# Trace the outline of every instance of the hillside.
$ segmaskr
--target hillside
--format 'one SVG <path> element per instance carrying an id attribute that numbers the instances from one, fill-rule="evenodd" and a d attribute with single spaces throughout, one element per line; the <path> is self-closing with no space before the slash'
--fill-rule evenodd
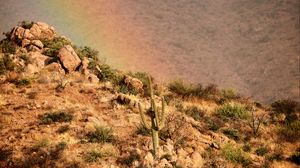
<path id="1" fill-rule="evenodd" d="M 22 22 L 10 30 L 0 44 L 0 167 L 105 167 L 109 168 L 124 167 L 156 167 L 160 168 L 173 167 L 179 168 L 222 167 L 274 167 L 291 168 L 299 166 L 300 139 L 300 108 L 299 103 L 292 100 L 280 100 L 273 103 L 269 106 L 264 106 L 259 103 L 240 96 L 232 90 L 222 90 L 213 85 L 205 86 L 188 84 L 182 81 L 174 81 L 168 84 L 163 84 L 143 72 L 123 72 L 112 68 L 99 59 L 99 52 L 89 47 L 79 47 L 63 36 L 58 35 L 54 28 L 45 23 L 39 22 Z M 143 113 L 148 124 L 154 115 L 149 107 L 154 104 L 158 105 L 156 111 L 165 111 L 158 118 L 165 116 L 165 126 L 159 131 L 159 144 L 158 151 L 155 158 L 152 145 L 152 131 L 144 127 L 142 123 Z M 140 103 L 142 112 L 139 110 Z"/>
<path id="2" fill-rule="evenodd" d="M 77 44 L 90 46 L 100 51 L 101 57 L 109 56 L 108 62 L 112 67 L 128 71 L 144 71 L 149 72 L 158 79 L 167 81 L 179 78 L 196 83 L 208 84 L 213 83 L 223 88 L 234 88 L 244 95 L 264 103 L 269 103 L 282 98 L 289 98 L 300 101 L 300 92 L 299 85 L 300 75 L 299 71 L 300 57 L 300 35 L 299 28 L 300 0 L 218 0 L 214 1 L 208 0 L 197 1 L 193 0 L 166 0 L 162 1 L 144 0 L 127 1 L 121 0 L 108 1 L 100 0 L 95 1 L 77 0 L 77 4 L 70 0 L 59 1 L 61 0 L 44 1 L 24 0 L 17 3 L 13 1 L 4 1 L 0 7 L 0 32 L 6 31 L 20 20 L 42 20 L 56 27 L 59 32 L 70 38 Z"/>

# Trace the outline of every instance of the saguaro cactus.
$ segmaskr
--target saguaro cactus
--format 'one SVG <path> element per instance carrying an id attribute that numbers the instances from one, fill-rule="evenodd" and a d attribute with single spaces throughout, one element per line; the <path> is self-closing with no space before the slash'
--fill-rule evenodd
<path id="1" fill-rule="evenodd" d="M 146 112 L 147 115 L 150 116 L 151 120 L 151 127 L 147 124 L 143 110 L 141 105 L 139 102 L 139 109 L 143 126 L 147 128 L 147 129 L 151 129 L 152 137 L 153 148 L 154 156 L 157 158 L 159 154 L 159 131 L 164 127 L 165 123 L 165 102 L 163 96 L 162 99 L 162 107 L 161 111 L 159 111 L 156 105 L 154 100 L 153 89 L 151 79 L 149 76 L 148 79 L 150 92 L 150 96 L 151 106 Z"/>

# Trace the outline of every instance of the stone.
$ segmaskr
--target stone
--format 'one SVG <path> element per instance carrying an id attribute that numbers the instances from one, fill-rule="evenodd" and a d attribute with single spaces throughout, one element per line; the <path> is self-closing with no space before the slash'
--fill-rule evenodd
<path id="1" fill-rule="evenodd" d="M 25 31 L 25 29 L 21 27 L 17 27 L 15 30 L 13 35 L 12 36 L 13 39 L 18 38 L 18 39 L 22 39 Z"/>
<path id="2" fill-rule="evenodd" d="M 131 77 L 131 76 L 126 75 L 124 79 L 124 82 L 127 86 L 132 88 L 140 92 L 140 93 L 143 92 L 143 84 L 139 79 Z"/>
<path id="3" fill-rule="evenodd" d="M 89 61 L 87 57 L 84 57 L 81 63 L 82 65 L 82 72 L 84 75 L 88 75 L 89 73 L 88 67 L 89 63 Z"/>
<path id="4" fill-rule="evenodd" d="M 219 145 L 215 142 L 212 142 L 210 146 L 213 148 L 218 149 L 220 149 Z"/>
<path id="5" fill-rule="evenodd" d="M 34 36 L 31 34 L 29 29 L 25 29 L 23 36 L 23 39 L 33 39 Z"/>
<path id="6" fill-rule="evenodd" d="M 32 40 L 31 43 L 32 44 L 39 48 L 40 49 L 42 49 L 44 45 L 43 44 L 40 40 Z"/>
<path id="7" fill-rule="evenodd" d="M 40 37 L 41 33 L 41 30 L 37 24 L 33 24 L 31 28 L 30 27 L 30 32 L 33 36 L 34 37 Z"/>
<path id="8" fill-rule="evenodd" d="M 30 52 L 29 55 L 30 59 L 31 57 L 32 63 L 27 65 L 26 70 L 26 72 L 31 73 L 39 72 L 42 68 L 44 68 L 45 65 L 48 61 L 49 59 L 50 58 L 38 52 Z"/>
<path id="9" fill-rule="evenodd" d="M 28 48 L 28 51 L 36 52 L 40 52 L 40 48 L 36 47 L 38 46 L 32 45 L 30 45 L 26 48 Z"/>
<path id="10" fill-rule="evenodd" d="M 64 69 L 62 67 L 59 63 L 54 62 L 50 64 L 45 67 L 45 69 L 49 71 L 50 72 L 58 72 L 56 73 L 60 74 L 64 75 L 65 73 Z"/>
<path id="11" fill-rule="evenodd" d="M 87 78 L 90 83 L 98 83 L 99 82 L 99 78 L 95 75 L 93 74 L 89 74 L 88 73 Z"/>
<path id="12" fill-rule="evenodd" d="M 63 67 L 68 71 L 66 72 L 74 72 L 77 68 L 80 65 L 81 61 L 78 56 L 74 50 L 70 45 L 67 45 L 65 46 L 59 50 L 58 55 L 59 58 L 61 62 Z"/>
<path id="13" fill-rule="evenodd" d="M 30 45 L 31 41 L 30 43 L 30 40 L 26 39 L 23 39 L 22 41 L 22 45 L 21 43 L 22 47 L 26 47 L 26 46 Z"/>
<path id="14" fill-rule="evenodd" d="M 154 163 L 154 158 L 151 152 L 148 152 L 145 156 L 143 161 L 143 165 L 146 167 L 153 167 Z"/>
<path id="15" fill-rule="evenodd" d="M 203 167 L 204 163 L 204 159 L 202 157 L 200 153 L 195 151 L 196 152 L 192 153 L 191 158 L 193 163 L 193 167 L 195 168 L 199 168 Z"/>

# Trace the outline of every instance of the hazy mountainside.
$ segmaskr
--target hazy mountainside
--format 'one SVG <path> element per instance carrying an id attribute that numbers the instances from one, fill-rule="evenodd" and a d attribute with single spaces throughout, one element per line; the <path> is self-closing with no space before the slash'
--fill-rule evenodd
<path id="1" fill-rule="evenodd" d="M 171 0 L 159 1 L 147 0 L 125 1 L 121 0 L 111 1 L 79 1 L 75 4 L 72 0 L 44 2 L 37 2 L 28 0 L 16 5 L 11 2 L 4 2 L 0 12 L 4 16 L 3 21 L 5 23 L 11 20 L 22 19 L 24 15 L 35 20 L 46 20 L 55 25 L 58 29 L 77 43 L 90 45 L 105 53 L 103 57 L 108 57 L 108 63 L 115 67 L 125 70 L 136 70 L 149 72 L 161 80 L 166 79 L 182 78 L 193 82 L 206 84 L 213 83 L 225 88 L 235 88 L 245 95 L 269 103 L 276 99 L 288 97 L 299 100 L 299 67 L 299 46 L 300 42 L 299 27 L 299 0 L 271 0 L 218 0 L 214 1 L 206 0 L 197 1 L 193 0 L 175 1 Z M 5 24 L 1 31 L 7 31 Z M 69 10 L 62 10 L 66 6 Z"/>
<path id="2" fill-rule="evenodd" d="M 214 167 L 218 168 L 247 167 L 293 168 L 300 165 L 300 103 L 292 100 L 279 100 L 266 107 L 248 98 L 244 98 L 231 90 L 218 89 L 215 85 L 202 86 L 189 84 L 183 81 L 174 81 L 166 85 L 161 84 L 148 74 L 140 72 L 125 72 L 114 69 L 100 60 L 98 51 L 86 46 L 80 47 L 73 44 L 71 40 L 59 35 L 52 26 L 42 22 L 20 22 L 18 26 L 13 28 L 0 43 L 0 168 L 46 167 L 83 168 L 87 167 L 120 168 L 126 167 L 135 168 L 177 168 L 181 167 L 188 168 Z"/>

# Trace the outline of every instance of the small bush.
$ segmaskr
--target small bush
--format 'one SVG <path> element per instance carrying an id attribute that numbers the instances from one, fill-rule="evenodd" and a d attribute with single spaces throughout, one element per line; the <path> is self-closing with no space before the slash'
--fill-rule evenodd
<path id="1" fill-rule="evenodd" d="M 210 118 L 206 119 L 207 123 L 206 121 L 207 125 L 207 128 L 212 131 L 216 131 L 220 129 L 224 124 L 222 121 L 223 120 L 217 119 L 219 118 L 213 119 L 208 119 Z"/>
<path id="2" fill-rule="evenodd" d="M 50 124 L 54 122 L 69 122 L 73 119 L 73 115 L 70 114 L 62 111 L 60 112 L 47 113 L 41 116 L 40 119 L 41 123 L 44 124 Z"/>
<path id="3" fill-rule="evenodd" d="M 243 167 L 249 166 L 251 163 L 251 161 L 249 159 L 245 157 L 241 149 L 238 148 L 234 148 L 232 145 L 228 144 L 223 147 L 225 148 L 222 148 L 222 152 L 225 158 L 230 161 L 233 162 L 237 163 L 242 164 Z"/>
<path id="4" fill-rule="evenodd" d="M 79 57 L 81 60 L 85 57 L 93 59 L 91 60 L 97 62 L 99 61 L 99 51 L 96 50 L 91 48 L 91 47 L 86 46 L 82 47 L 73 46 L 74 49 L 76 53 Z"/>
<path id="5" fill-rule="evenodd" d="M 25 29 L 29 29 L 33 26 L 34 22 L 30 21 L 22 21 L 20 22 L 19 22 L 18 26 L 19 26 Z"/>
<path id="6" fill-rule="evenodd" d="M 240 140 L 240 134 L 238 130 L 234 129 L 226 129 L 222 131 L 224 132 L 223 133 L 228 137 L 231 139 L 235 140 L 236 141 Z"/>
<path id="7" fill-rule="evenodd" d="M 247 119 L 250 115 L 248 111 L 245 106 L 241 105 L 242 104 L 231 103 L 227 103 L 216 109 L 216 113 L 219 117 L 224 118 L 228 118 L 243 119 Z"/>
<path id="8" fill-rule="evenodd" d="M 261 148 L 257 148 L 255 151 L 256 154 L 260 156 L 263 156 L 268 153 L 268 149 L 265 147 L 260 147 Z"/>
<path id="9" fill-rule="evenodd" d="M 245 144 L 242 149 L 243 149 L 243 151 L 247 152 L 251 152 L 251 146 L 249 144 Z"/>
<path id="10" fill-rule="evenodd" d="M 7 71 L 11 71 L 15 69 L 16 65 L 10 57 L 6 54 L 4 54 L 2 58 L 0 54 L 0 75 L 6 73 Z"/>
<path id="11" fill-rule="evenodd" d="M 231 89 L 225 89 L 221 91 L 222 98 L 225 100 L 234 100 L 240 98 L 240 97 L 236 92 L 235 90 Z"/>
<path id="12" fill-rule="evenodd" d="M 184 97 L 191 96 L 192 92 L 192 85 L 184 83 L 182 80 L 178 80 L 174 81 L 170 83 L 169 83 L 168 87 L 170 91 L 175 93 L 179 95 Z"/>
<path id="13" fill-rule="evenodd" d="M 58 144 L 54 146 L 55 147 L 49 150 L 51 151 L 49 151 L 51 159 L 56 160 L 60 158 L 64 149 L 66 148 L 67 144 L 66 142 L 59 142 Z"/>
<path id="14" fill-rule="evenodd" d="M 275 113 L 276 114 L 285 114 L 286 116 L 286 121 L 289 122 L 299 119 L 297 114 L 295 113 L 299 113 L 300 109 L 300 103 L 289 99 L 285 100 L 280 100 L 276 101 L 271 104 L 272 109 Z"/>
<path id="15" fill-rule="evenodd" d="M 291 142 L 295 142 L 299 140 L 300 138 L 300 121 L 294 121 L 290 123 L 285 123 L 285 125 L 284 125 L 280 128 L 279 129 L 279 133 L 283 139 L 284 138 L 287 141 Z"/>
<path id="16" fill-rule="evenodd" d="M 137 95 L 139 93 L 135 88 L 129 87 L 123 84 L 120 84 L 118 88 L 118 91 L 122 93 L 127 94 Z"/>
<path id="17" fill-rule="evenodd" d="M 87 135 L 88 140 L 89 138 L 89 142 L 96 143 L 115 142 L 115 138 L 112 133 L 112 129 L 110 128 L 108 128 L 100 126 L 95 126 L 96 130 L 93 132 L 89 132 Z"/>
<path id="18" fill-rule="evenodd" d="M 15 54 L 17 48 L 17 44 L 16 44 L 8 39 L 3 39 L 5 40 L 0 41 L 0 53 L 3 52 L 1 53 Z"/>
<path id="19" fill-rule="evenodd" d="M 71 45 L 71 42 L 66 39 L 62 37 L 56 37 L 52 39 L 51 40 L 47 39 L 46 39 L 42 41 L 44 45 L 44 48 L 49 48 L 43 52 L 43 54 L 51 57 L 57 57 L 58 53 L 59 50 L 66 45 Z"/>
<path id="20" fill-rule="evenodd" d="M 184 109 L 184 113 L 188 115 L 189 116 L 190 116 L 197 121 L 199 121 L 203 118 L 204 114 L 204 113 L 201 109 L 196 106 L 188 106 Z"/>

